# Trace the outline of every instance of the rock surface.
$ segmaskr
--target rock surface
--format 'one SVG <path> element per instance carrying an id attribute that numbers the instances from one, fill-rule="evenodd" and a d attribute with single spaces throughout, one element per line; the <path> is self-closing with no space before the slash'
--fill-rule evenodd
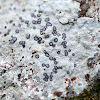
<path id="1" fill-rule="evenodd" d="M 0 82 L 0 93 L 1 99 L 8 100 L 50 100 L 54 99 L 57 100 L 61 97 L 66 97 L 66 96 L 70 97 L 82 93 L 83 89 L 87 88 L 89 84 L 93 81 L 93 78 L 100 70 L 100 23 L 94 18 L 86 17 L 82 17 L 78 18 L 78 13 L 80 10 L 80 3 L 72 0 L 56 0 L 58 1 L 52 0 L 0 0 Z M 27 38 L 25 38 L 29 35 L 27 34 L 31 35 Z"/>

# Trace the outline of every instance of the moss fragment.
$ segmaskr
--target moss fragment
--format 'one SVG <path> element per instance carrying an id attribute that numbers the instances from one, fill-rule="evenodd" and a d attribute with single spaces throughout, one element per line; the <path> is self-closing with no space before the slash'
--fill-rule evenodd
<path id="1" fill-rule="evenodd" d="M 99 100 L 100 96 L 100 79 L 96 79 L 93 85 L 92 83 L 91 86 L 89 88 L 85 89 L 84 89 L 83 93 L 79 94 L 79 96 L 75 96 L 70 98 L 66 98 L 65 100 Z"/>

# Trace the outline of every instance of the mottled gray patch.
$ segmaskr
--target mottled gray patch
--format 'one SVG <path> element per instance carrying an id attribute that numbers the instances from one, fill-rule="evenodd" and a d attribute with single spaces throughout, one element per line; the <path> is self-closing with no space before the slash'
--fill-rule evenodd
<path id="1" fill-rule="evenodd" d="M 34 100 L 41 100 L 37 95 L 33 95 L 35 96 L 31 99 Z"/>
<path id="2" fill-rule="evenodd" d="M 47 91 L 44 91 L 42 95 L 46 97 L 48 96 L 48 95 Z"/>

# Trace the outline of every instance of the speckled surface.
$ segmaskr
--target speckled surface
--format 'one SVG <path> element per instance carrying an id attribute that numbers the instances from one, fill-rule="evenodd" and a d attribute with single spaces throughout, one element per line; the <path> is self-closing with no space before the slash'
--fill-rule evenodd
<path id="1" fill-rule="evenodd" d="M 72 96 L 77 95 L 82 92 L 84 88 L 87 88 L 88 84 L 92 82 L 94 77 L 98 72 L 100 68 L 100 23 L 95 18 L 85 17 L 78 17 L 78 13 L 80 10 L 80 3 L 72 0 L 63 0 L 63 2 L 60 0 L 56 1 L 52 0 L 12 0 L 1 0 L 0 3 L 0 82 L 1 80 L 0 87 L 0 98 L 3 100 L 58 100 L 62 100 L 61 97 Z M 56 27 L 56 31 L 52 31 L 54 26 Z M 47 18 L 51 19 L 47 22 L 45 19 Z M 56 37 L 58 40 L 56 43 L 54 40 Z M 50 60 L 50 57 L 53 57 L 53 60 Z M 50 46 L 50 42 L 54 44 Z M 27 39 L 28 33 L 30 35 Z M 45 64 L 44 68 L 42 64 Z M 64 45 L 64 41 L 66 42 Z M 60 53 L 58 54 L 58 50 Z M 44 50 L 46 53 L 45 55 Z M 53 75 L 53 77 L 50 76 Z M 42 36 L 41 34 L 42 31 Z"/>

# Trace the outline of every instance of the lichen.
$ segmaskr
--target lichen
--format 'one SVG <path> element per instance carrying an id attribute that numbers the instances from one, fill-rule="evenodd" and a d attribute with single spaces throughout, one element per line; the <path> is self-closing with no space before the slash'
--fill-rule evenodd
<path id="1" fill-rule="evenodd" d="M 52 0 L 0 0 L 0 7 L 1 5 L 0 14 L 0 98 L 7 100 L 11 100 L 15 99 L 20 100 L 63 100 L 67 96 L 69 100 L 69 98 L 77 96 L 92 83 L 96 74 L 97 74 L 99 70 L 100 60 L 100 23 L 93 17 L 89 17 L 85 16 L 89 6 L 85 2 L 81 3 L 74 0 L 56 0 L 58 1 Z M 80 17 L 78 17 L 78 12 L 82 9 L 84 14 Z"/>

